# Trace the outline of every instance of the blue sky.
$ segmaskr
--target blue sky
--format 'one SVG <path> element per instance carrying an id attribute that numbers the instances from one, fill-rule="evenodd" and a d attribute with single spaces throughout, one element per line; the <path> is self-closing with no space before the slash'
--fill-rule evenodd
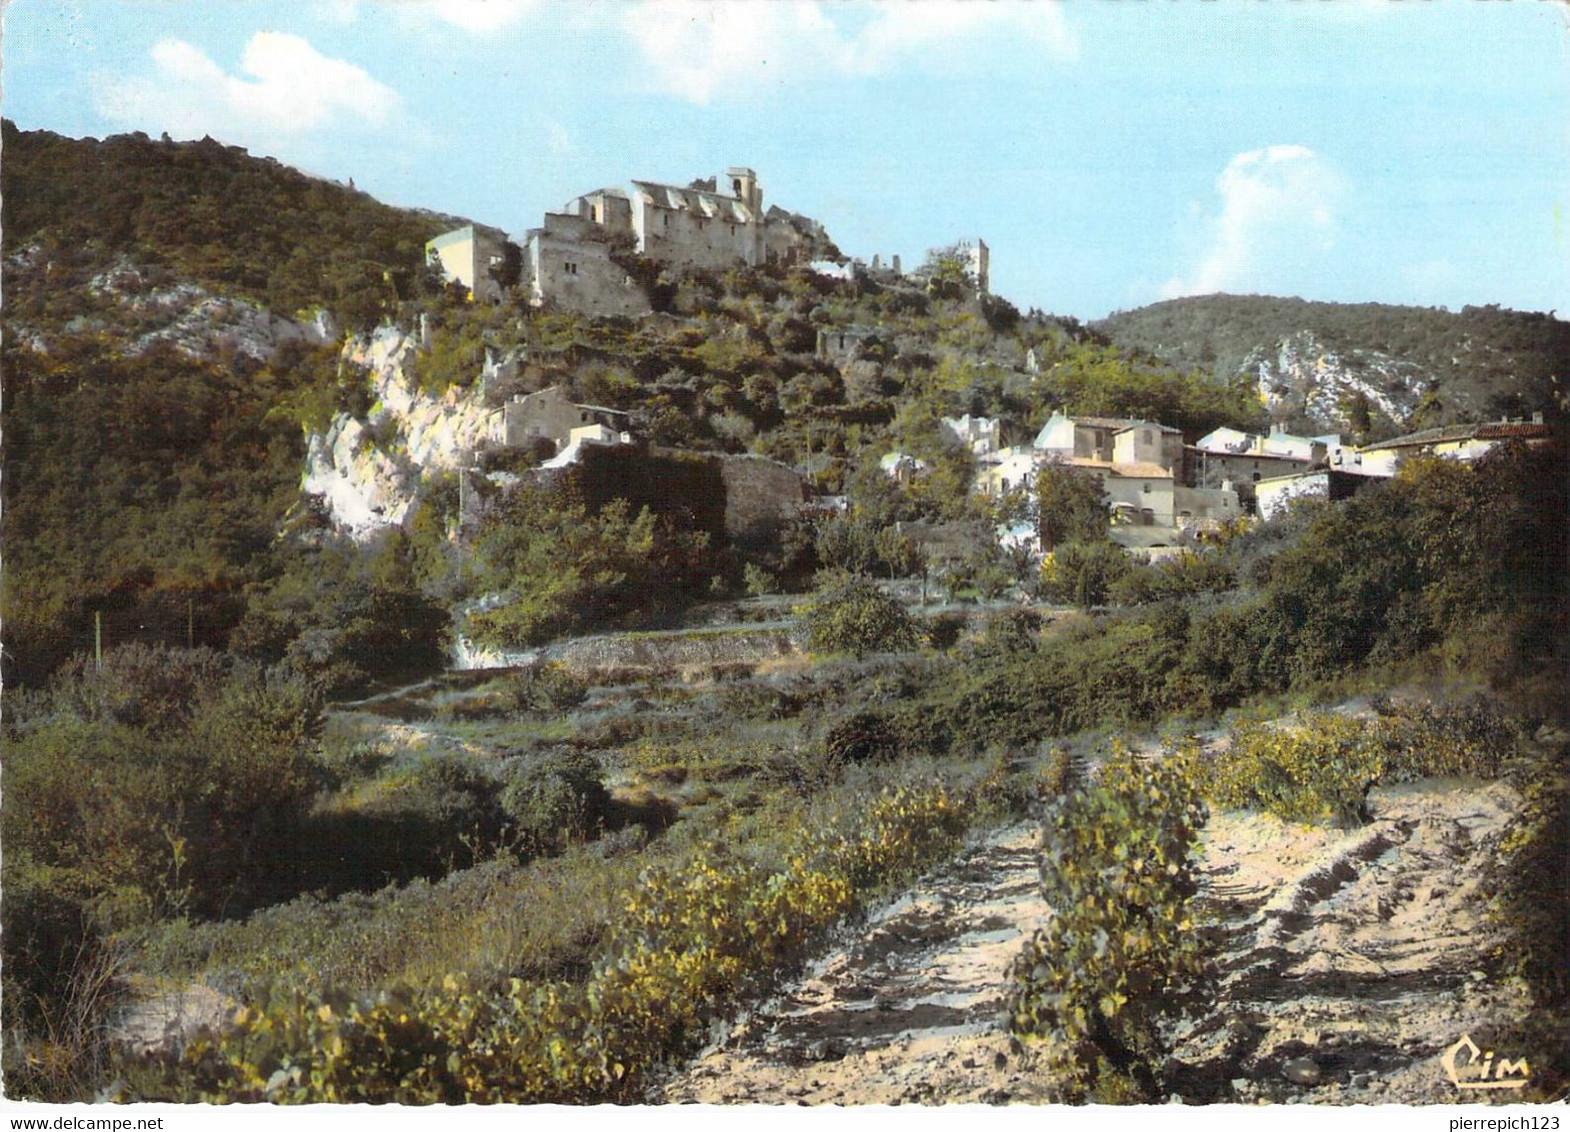
<path id="1" fill-rule="evenodd" d="M 928 246 L 980 235 L 992 248 L 994 290 L 1025 306 L 1089 319 L 1174 295 L 1221 291 L 1444 306 L 1485 303 L 1570 314 L 1570 4 L 1562 0 L 899 0 L 882 3 L 486 0 L 304 0 L 289 4 L 240 0 L 12 0 L 3 16 L 3 113 L 20 125 L 84 137 L 138 130 L 182 138 L 210 135 L 368 190 L 385 201 L 458 213 L 520 234 L 575 194 L 635 177 L 681 183 L 739 163 L 758 169 L 767 200 L 819 218 L 849 254 L 919 257 Z"/>

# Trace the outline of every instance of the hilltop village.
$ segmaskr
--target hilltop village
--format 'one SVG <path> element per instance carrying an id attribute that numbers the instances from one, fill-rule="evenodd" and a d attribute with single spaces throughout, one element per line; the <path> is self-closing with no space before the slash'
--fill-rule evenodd
<path id="1" fill-rule="evenodd" d="M 786 266 L 816 262 L 828 272 L 845 261 L 819 222 L 773 205 L 764 210 L 762 185 L 751 168 L 731 167 L 721 174 L 680 186 L 637 180 L 624 187 L 606 187 L 574 198 L 515 243 L 498 229 L 473 224 L 441 234 L 427 244 L 427 257 L 480 301 L 494 301 L 513 288 L 527 295 L 531 303 L 594 316 L 649 314 L 650 304 L 628 269 L 629 253 L 651 263 L 720 269 L 732 266 Z M 989 283 L 988 249 L 983 241 L 965 245 L 975 286 L 984 293 Z M 897 255 L 890 270 L 901 273 Z"/>
<path id="2" fill-rule="evenodd" d="M 1049 465 L 1074 469 L 1098 483 L 1114 542 L 1156 560 L 1245 517 L 1273 518 L 1298 499 L 1344 500 L 1370 480 L 1391 477 L 1406 458 L 1421 454 L 1471 461 L 1509 438 L 1541 443 L 1550 435 L 1542 417 L 1419 431 L 1359 447 L 1339 434 L 1295 435 L 1278 424 L 1259 434 L 1224 426 L 1186 443 L 1181 429 L 1161 420 L 1066 414 L 1059 408 L 1033 436 L 1015 437 L 1001 418 L 965 414 L 941 419 L 949 441 L 967 450 L 975 461 L 971 489 L 982 497 L 1021 504 L 998 530 L 1000 543 L 1039 555 L 1053 548 L 1043 541 L 1033 495 L 1038 474 Z M 680 186 L 639 180 L 578 195 L 515 241 L 501 230 L 474 223 L 440 234 L 425 245 L 429 264 L 480 304 L 520 298 L 533 308 L 604 318 L 646 318 L 653 312 L 639 277 L 658 266 L 722 271 L 736 266 L 804 269 L 828 279 L 930 287 L 935 273 L 947 271 L 960 281 L 960 292 L 977 300 L 990 295 L 990 248 L 980 239 L 933 251 L 921 267 L 907 275 L 899 257 L 853 260 L 839 252 L 820 221 L 763 202 L 763 188 L 754 169 L 732 166 L 719 175 Z M 623 409 L 574 402 L 562 385 L 553 384 L 509 393 L 481 431 L 480 447 L 539 451 L 542 473 L 575 465 L 589 448 L 648 446 Z M 850 325 L 818 330 L 815 355 L 849 378 L 856 365 L 885 346 L 878 326 Z M 812 497 L 806 468 L 775 467 L 771 485 L 784 493 L 767 512 L 777 522 L 793 517 L 796 503 L 819 513 L 845 504 L 836 495 Z M 493 391 L 512 387 L 530 363 L 525 350 L 488 358 L 486 376 Z M 889 478 L 908 486 L 930 471 L 921 457 L 892 449 L 879 462 Z M 1036 352 L 1023 356 L 1019 377 L 1029 382 L 1041 374 Z"/>

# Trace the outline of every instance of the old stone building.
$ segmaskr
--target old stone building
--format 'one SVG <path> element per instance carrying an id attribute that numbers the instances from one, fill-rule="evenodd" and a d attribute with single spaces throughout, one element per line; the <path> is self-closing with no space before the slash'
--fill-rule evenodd
<path id="1" fill-rule="evenodd" d="M 620 253 L 636 254 L 658 263 L 720 270 L 739 265 L 804 263 L 834 249 L 820 222 L 774 206 L 764 209 L 762 187 L 754 170 L 733 166 L 721 174 L 684 187 L 636 179 L 624 187 L 605 187 L 572 199 L 526 234 L 521 246 L 519 280 L 531 302 L 589 314 L 636 315 L 649 311 L 648 298 L 617 260 Z M 491 286 L 466 249 L 478 225 L 439 236 L 431 244 L 448 274 L 471 288 L 477 299 L 500 299 L 501 289 Z M 505 246 L 505 235 L 487 228 L 485 256 L 498 241 Z"/>
<path id="2" fill-rule="evenodd" d="M 566 310 L 610 316 L 635 316 L 650 311 L 647 296 L 612 255 L 612 245 L 601 228 L 580 215 L 564 213 L 546 213 L 541 226 L 528 231 L 523 248 L 521 282 L 532 305 L 539 306 L 548 303 Z"/>
<path id="3" fill-rule="evenodd" d="M 883 340 L 880 331 L 875 328 L 853 325 L 826 328 L 817 330 L 815 356 L 830 362 L 843 371 L 847 367 L 871 354 L 876 354 Z"/>
<path id="4" fill-rule="evenodd" d="M 1153 463 L 1170 473 L 1180 471 L 1183 463 L 1183 449 L 1180 429 L 1136 419 L 1086 416 L 1070 417 L 1056 410 L 1037 435 L 1033 446 L 1045 458 L 1054 458 L 1068 462 L 1088 460 L 1110 463 Z"/>
<path id="5" fill-rule="evenodd" d="M 739 264 L 803 263 L 830 244 L 820 223 L 773 205 L 764 211 L 763 190 L 756 173 L 747 167 L 731 167 L 721 174 L 684 187 L 634 179 L 627 187 L 605 188 L 573 199 L 561 211 L 585 219 L 597 227 L 608 241 L 618 242 L 640 255 L 660 263 L 720 269 Z"/>
<path id="6" fill-rule="evenodd" d="M 538 440 L 549 441 L 559 452 L 575 441 L 606 444 L 629 443 L 627 414 L 615 409 L 573 403 L 560 386 L 552 386 L 537 392 L 514 397 L 505 404 L 503 411 L 503 443 L 509 447 L 525 447 Z"/>
<path id="7" fill-rule="evenodd" d="M 962 241 L 960 245 L 966 260 L 966 266 L 970 276 L 974 280 L 978 293 L 983 295 L 990 294 L 990 250 L 986 242 L 978 238 L 975 242 Z"/>
<path id="8" fill-rule="evenodd" d="M 476 301 L 497 301 L 503 295 L 503 284 L 510 260 L 517 256 L 516 246 L 511 246 L 505 233 L 495 228 L 473 224 L 441 234 L 426 243 L 427 260 L 440 268 L 447 277 L 466 287 Z"/>

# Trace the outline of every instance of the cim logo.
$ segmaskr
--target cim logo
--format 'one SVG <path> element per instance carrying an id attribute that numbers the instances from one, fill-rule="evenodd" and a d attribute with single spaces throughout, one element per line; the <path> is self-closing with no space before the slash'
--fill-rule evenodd
<path id="1" fill-rule="evenodd" d="M 1496 1062 L 1494 1051 L 1484 1051 L 1465 1033 L 1454 1045 L 1445 1050 L 1441 1057 L 1441 1064 L 1452 1083 L 1459 1089 L 1519 1089 L 1525 1086 L 1531 1073 L 1525 1057 L 1515 1060 L 1501 1057 Z"/>

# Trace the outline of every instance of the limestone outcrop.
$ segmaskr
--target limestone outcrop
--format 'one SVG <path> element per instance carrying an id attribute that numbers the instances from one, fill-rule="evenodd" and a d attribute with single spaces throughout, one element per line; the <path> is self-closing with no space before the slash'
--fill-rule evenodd
<path id="1" fill-rule="evenodd" d="M 454 472 L 467 465 L 475 450 L 500 438 L 501 410 L 486 406 L 476 391 L 451 388 L 437 396 L 420 389 L 414 369 L 416 337 L 396 327 L 383 326 L 367 338 L 351 338 L 343 347 L 344 364 L 365 371 L 374 403 L 363 421 L 340 411 L 325 432 L 311 435 L 301 490 L 322 500 L 334 525 L 359 540 L 406 521 L 416 504 L 423 479 L 429 475 Z"/>
<path id="2" fill-rule="evenodd" d="M 1304 419 L 1322 432 L 1345 432 L 1354 429 L 1350 408 L 1362 400 L 1372 412 L 1384 415 L 1397 424 L 1406 424 L 1431 386 L 1415 363 L 1370 350 L 1339 351 L 1331 348 L 1309 331 L 1300 331 L 1279 340 L 1274 347 L 1252 351 L 1242 367 L 1253 379 L 1263 402 L 1274 420 Z"/>

